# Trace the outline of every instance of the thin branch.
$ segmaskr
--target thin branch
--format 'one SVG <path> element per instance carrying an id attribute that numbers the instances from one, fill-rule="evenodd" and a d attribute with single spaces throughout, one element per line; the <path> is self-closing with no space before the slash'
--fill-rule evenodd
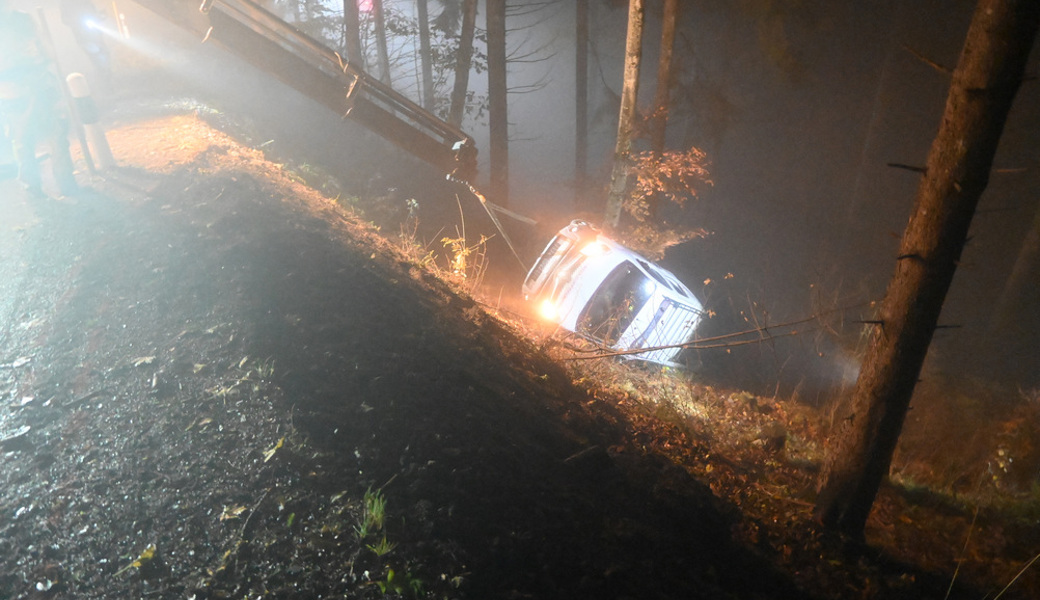
<path id="1" fill-rule="evenodd" d="M 957 578 L 969 545 L 979 512 L 979 507 L 976 506 L 972 520 L 968 530 L 964 545 L 957 560 L 957 565 L 951 578 L 950 584 L 945 597 L 944 600 L 948 600 L 953 590 L 954 584 Z"/>
<path id="2" fill-rule="evenodd" d="M 1040 558 L 1040 554 L 1038 554 L 1032 558 L 998 594 L 994 598 L 994 600 L 999 600 L 1004 594 L 1026 570 L 1027 570 Z"/>
<path id="3" fill-rule="evenodd" d="M 888 163 L 885 165 L 894 168 L 906 170 L 923 174 L 927 172 L 927 169 L 923 167 L 915 166 L 902 163 Z"/>
<path id="4" fill-rule="evenodd" d="M 586 356 L 568 357 L 563 360 L 585 360 L 621 356 L 637 355 L 660 350 L 678 348 L 700 350 L 727 348 L 770 342 L 778 338 L 795 336 L 818 329 L 818 327 L 812 327 L 805 329 L 793 329 L 789 331 L 773 334 L 772 330 L 789 328 L 819 320 L 825 314 L 849 310 L 858 306 L 847 307 L 834 309 L 800 319 L 772 325 L 763 325 L 746 330 L 707 338 L 703 338 L 681 344 L 667 345 L 619 351 L 612 351 L 601 346 L 594 350 L 597 354 Z M 732 338 L 738 338 L 758 333 L 756 338 L 741 340 Z"/>
<path id="5" fill-rule="evenodd" d="M 929 59 L 912 48 L 904 44 L 903 48 L 912 54 L 916 58 L 939 72 L 949 76 L 952 75 L 952 70 L 949 68 Z"/>

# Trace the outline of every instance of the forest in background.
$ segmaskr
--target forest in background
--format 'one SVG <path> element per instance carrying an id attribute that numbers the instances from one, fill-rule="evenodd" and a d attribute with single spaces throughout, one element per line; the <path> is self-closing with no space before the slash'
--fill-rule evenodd
<path id="1" fill-rule="evenodd" d="M 854 380 L 865 331 L 856 323 L 870 319 L 889 276 L 897 239 L 907 220 L 918 176 L 890 165 L 920 165 L 936 130 L 949 76 L 964 37 L 973 2 L 944 6 L 941 20 L 926 6 L 911 8 L 900 3 L 766 2 L 745 0 L 732 3 L 680 2 L 668 92 L 666 149 L 676 152 L 702 151 L 712 185 L 698 184 L 691 202 L 662 216 L 680 228 L 707 234 L 668 251 L 663 263 L 695 289 L 718 316 L 713 326 L 717 333 L 817 318 L 813 333 L 705 357 L 715 371 L 764 391 L 779 387 L 813 402 L 825 401 Z M 542 220 L 562 224 L 577 215 L 600 221 L 610 178 L 621 92 L 627 2 L 505 1 L 505 21 L 506 137 L 497 141 L 498 164 L 492 164 L 486 2 L 387 0 L 359 3 L 359 40 L 366 70 L 449 119 L 465 5 L 475 5 L 472 61 L 460 126 L 479 141 L 482 180 L 478 183 L 492 198 Z M 991 377 L 1028 388 L 1038 384 L 1033 338 L 1040 331 L 1037 298 L 1036 218 L 1039 193 L 1033 144 L 1038 115 L 1028 109 L 1038 93 L 1036 85 L 1025 85 L 1012 113 L 966 254 L 942 317 L 947 329 L 937 336 L 928 365 L 935 372 Z M 636 150 L 648 149 L 660 114 L 658 72 L 664 2 L 647 2 L 643 65 L 634 141 Z M 270 8 L 347 55 L 343 2 L 268 0 Z M 423 5 L 429 20 L 429 54 L 423 53 L 419 15 Z M 579 52 L 583 6 L 587 27 L 587 54 Z M 583 66 L 588 76 L 585 94 L 575 72 Z"/>

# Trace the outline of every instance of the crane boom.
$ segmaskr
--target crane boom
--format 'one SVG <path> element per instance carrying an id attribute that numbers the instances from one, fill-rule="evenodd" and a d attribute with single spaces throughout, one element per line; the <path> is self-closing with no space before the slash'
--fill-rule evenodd
<path id="1" fill-rule="evenodd" d="M 471 137 L 346 60 L 339 54 L 251 0 L 204 0 L 200 7 L 197 0 L 134 0 L 139 4 L 169 21 L 220 45 L 264 72 L 273 76 L 341 116 L 352 119 L 402 149 L 460 180 L 471 181 L 476 173 L 476 149 Z"/>

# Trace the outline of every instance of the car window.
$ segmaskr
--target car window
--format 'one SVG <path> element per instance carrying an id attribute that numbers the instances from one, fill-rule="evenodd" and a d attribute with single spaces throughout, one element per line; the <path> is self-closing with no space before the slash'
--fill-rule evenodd
<path id="1" fill-rule="evenodd" d="M 652 294 L 652 285 L 642 272 L 631 262 L 625 261 L 620 264 L 606 277 L 578 316 L 577 325 L 578 332 L 603 341 L 608 345 L 615 344 Z"/>

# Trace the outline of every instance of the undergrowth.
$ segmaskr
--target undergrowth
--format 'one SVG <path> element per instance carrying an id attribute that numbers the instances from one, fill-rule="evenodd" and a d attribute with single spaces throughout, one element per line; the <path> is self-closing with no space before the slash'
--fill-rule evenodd
<path id="1" fill-rule="evenodd" d="M 841 411 L 840 397 L 815 407 L 789 398 L 768 398 L 709 385 L 690 372 L 642 367 L 616 360 L 570 360 L 574 355 L 517 316 L 498 315 L 568 367 L 573 384 L 584 391 L 592 402 L 608 403 L 623 413 L 631 443 L 642 452 L 662 455 L 708 485 L 720 499 L 738 508 L 742 517 L 733 534 L 749 544 L 770 548 L 776 562 L 806 578 L 821 577 L 821 540 L 812 517 L 819 468 L 824 456 L 826 439 Z M 868 540 L 897 558 L 936 572 L 958 572 L 960 577 L 978 581 L 1006 583 L 1032 556 L 1022 551 L 1012 561 L 1001 555 L 1002 550 L 1020 542 L 1011 541 L 1020 526 L 1035 536 L 1040 528 L 1040 391 L 1021 391 L 1017 395 L 983 385 L 948 380 L 920 385 L 892 466 L 890 479 L 880 495 L 868 525 Z M 482 279 L 489 267 L 484 236 L 474 245 L 461 222 L 455 236 L 442 237 L 446 266 L 440 266 L 433 250 L 416 239 L 417 223 L 405 219 L 397 244 L 412 263 L 479 298 Z M 403 594 L 410 587 L 408 576 L 389 571 L 379 587 L 385 593 Z M 969 547 L 970 557 L 961 556 L 966 531 L 975 528 L 975 538 L 992 540 Z M 384 536 L 366 545 L 377 556 L 394 550 Z M 830 566 L 844 564 L 837 557 Z"/>

